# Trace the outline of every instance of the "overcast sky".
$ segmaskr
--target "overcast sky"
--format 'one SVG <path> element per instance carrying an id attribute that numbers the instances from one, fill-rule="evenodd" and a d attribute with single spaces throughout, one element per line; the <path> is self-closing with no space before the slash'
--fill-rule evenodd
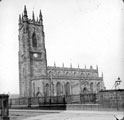
<path id="1" fill-rule="evenodd" d="M 78 67 L 78 63 L 81 69 L 86 65 L 88 69 L 91 64 L 95 69 L 97 64 L 99 68 L 99 76 L 103 71 L 104 78 L 104 82 L 107 89 L 111 89 L 114 84 L 115 80 L 117 80 L 118 76 L 121 78 L 122 82 L 120 87 L 124 89 L 124 35 L 124 24 L 123 20 L 124 16 L 124 3 L 120 0 L 19 0 L 2 0 L 0 3 L 0 93 L 19 93 L 19 83 L 18 58 L 18 51 L 19 47 L 18 38 L 18 20 L 19 14 L 22 14 L 25 5 L 27 6 L 28 16 L 30 19 L 32 16 L 32 12 L 34 9 L 35 17 L 39 16 L 39 10 L 41 9 L 43 15 L 43 19 L 45 35 L 45 39 L 47 54 L 47 58 L 48 66 L 53 66 L 55 60 L 57 66 L 62 66 L 62 62 L 66 67 L 70 67 L 71 62 L 73 67 Z"/>

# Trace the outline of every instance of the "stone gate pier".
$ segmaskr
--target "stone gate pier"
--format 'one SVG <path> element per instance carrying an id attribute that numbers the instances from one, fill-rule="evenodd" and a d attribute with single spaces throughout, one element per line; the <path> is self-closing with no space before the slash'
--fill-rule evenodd
<path id="1" fill-rule="evenodd" d="M 10 120 L 9 116 L 9 112 L 8 101 L 9 95 L 5 94 L 0 94 L 0 120 Z"/>

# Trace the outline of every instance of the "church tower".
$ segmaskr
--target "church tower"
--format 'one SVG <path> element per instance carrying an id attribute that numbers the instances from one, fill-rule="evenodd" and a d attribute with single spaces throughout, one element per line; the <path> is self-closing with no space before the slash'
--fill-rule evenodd
<path id="1" fill-rule="evenodd" d="M 26 11 L 26 6 L 24 6 L 24 11 L 22 15 L 19 15 L 19 52 L 19 75 L 20 93 L 20 97 L 30 97 L 32 96 L 32 92 L 31 90 L 32 86 L 31 85 L 32 80 L 39 80 L 42 76 L 46 76 L 47 72 L 46 73 L 47 67 L 47 62 L 46 53 L 45 42 L 44 37 L 45 39 L 44 33 L 44 29 L 42 15 L 41 10 L 39 14 L 39 19 L 38 17 L 36 21 L 35 19 L 34 12 L 32 14 L 32 19 L 28 19 L 27 10 Z"/>

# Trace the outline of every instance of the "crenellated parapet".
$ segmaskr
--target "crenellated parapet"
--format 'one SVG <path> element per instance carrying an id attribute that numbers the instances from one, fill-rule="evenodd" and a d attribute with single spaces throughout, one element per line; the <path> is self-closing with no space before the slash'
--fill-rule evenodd
<path id="1" fill-rule="evenodd" d="M 78 68 L 80 67 L 76 68 L 72 68 L 72 66 L 69 67 L 71 68 L 67 67 L 62 66 L 64 67 L 58 67 L 54 65 L 54 67 L 52 66 L 48 66 L 47 69 L 47 75 L 50 76 L 51 76 L 52 73 L 52 76 L 61 77 L 72 77 L 77 78 L 75 77 L 80 78 L 95 78 L 99 77 L 98 70 L 97 69 L 93 69 L 93 67 L 90 67 L 89 69 L 85 67 L 86 68 Z M 100 78 L 101 80 L 101 77 Z"/>
<path id="2" fill-rule="evenodd" d="M 35 17 L 35 15 L 33 11 L 32 14 L 32 19 L 29 19 L 28 16 L 26 6 L 24 6 L 24 10 L 22 15 L 19 15 L 19 25 L 21 25 L 25 22 L 32 24 L 39 25 L 39 26 L 43 26 L 43 20 L 41 10 L 40 10 L 39 14 L 39 18 L 38 16 L 36 20 Z"/>

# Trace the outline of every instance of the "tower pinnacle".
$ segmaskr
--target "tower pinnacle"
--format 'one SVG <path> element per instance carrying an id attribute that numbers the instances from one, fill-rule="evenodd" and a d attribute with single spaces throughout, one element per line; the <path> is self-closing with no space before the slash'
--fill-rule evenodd
<path id="1" fill-rule="evenodd" d="M 80 68 L 79 65 L 78 63 L 78 68 Z"/>
<path id="2" fill-rule="evenodd" d="M 54 60 L 54 67 L 56 67 L 56 64 Z"/>
<path id="3" fill-rule="evenodd" d="M 19 23 L 21 23 L 21 15 L 19 13 Z"/>
<path id="4" fill-rule="evenodd" d="M 24 16 L 22 16 L 23 18 L 23 22 L 27 22 L 28 20 L 27 12 L 26 5 L 24 7 Z"/>
<path id="5" fill-rule="evenodd" d="M 42 26 L 43 23 L 41 22 L 43 22 L 41 10 L 40 9 L 39 20 L 39 21 Z"/>
<path id="6" fill-rule="evenodd" d="M 70 68 L 72 68 L 72 63 L 70 63 Z"/>
<path id="7" fill-rule="evenodd" d="M 23 20 L 23 12 L 22 14 L 22 22 Z"/>
<path id="8" fill-rule="evenodd" d="M 64 67 L 64 63 L 62 63 L 63 68 Z"/>
<path id="9" fill-rule="evenodd" d="M 24 7 L 24 16 L 27 16 L 27 12 L 26 5 Z"/>
<path id="10" fill-rule="evenodd" d="M 32 13 L 32 20 L 35 21 L 34 10 Z"/>
<path id="11" fill-rule="evenodd" d="M 96 65 L 96 69 L 98 70 L 98 65 Z"/>
<path id="12" fill-rule="evenodd" d="M 40 9 L 39 19 L 42 21 L 42 14 Z"/>
<path id="13" fill-rule="evenodd" d="M 102 76 L 103 79 L 103 71 L 101 76 Z"/>

